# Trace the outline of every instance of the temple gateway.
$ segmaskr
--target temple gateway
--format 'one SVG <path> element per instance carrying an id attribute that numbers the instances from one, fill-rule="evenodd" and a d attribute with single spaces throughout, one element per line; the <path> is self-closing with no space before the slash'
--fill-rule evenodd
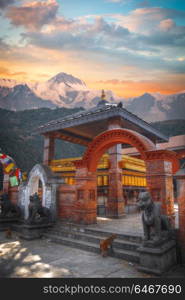
<path id="1" fill-rule="evenodd" d="M 84 228 L 97 223 L 97 217 L 103 217 L 113 219 L 126 219 L 129 214 L 138 212 L 137 202 L 140 192 L 148 191 L 154 203 L 161 204 L 161 214 L 169 219 L 172 227 L 175 228 L 174 194 L 174 187 L 173 182 L 175 177 L 177 182 L 176 199 L 179 208 L 177 217 L 179 224 L 177 236 L 183 258 L 185 249 L 185 177 L 184 170 L 180 168 L 179 160 L 185 156 L 185 139 L 183 135 L 181 139 L 176 137 L 168 138 L 149 124 L 123 108 L 121 104 L 109 104 L 102 98 L 96 107 L 70 115 L 62 119 L 54 120 L 38 128 L 37 133 L 44 135 L 43 164 L 35 165 L 29 174 L 27 182 L 23 183 L 17 190 L 9 188 L 7 177 L 4 183 L 4 190 L 7 190 L 12 201 L 20 206 L 25 221 L 29 219 L 32 207 L 29 201 L 34 201 L 34 194 L 39 196 L 42 206 L 50 211 L 50 225 L 60 221 L 64 224 L 73 224 Z M 55 160 L 55 139 L 58 139 L 85 146 L 85 151 L 82 157 L 62 159 Z M 165 252 L 171 259 L 171 265 L 174 264 L 174 252 L 175 247 L 174 240 L 170 242 L 165 240 L 164 246 L 160 253 L 161 259 L 165 262 Z M 35 224 L 24 223 L 24 231 L 23 236 L 33 238 L 38 235 L 30 234 Z M 157 244 L 143 245 L 142 255 L 150 255 L 154 262 L 156 258 L 152 256 L 152 251 L 146 249 L 160 246 Z M 47 224 L 41 224 L 40 228 L 45 228 Z M 166 261 L 166 269 L 170 266 Z M 151 268 L 143 266 L 143 270 Z"/>
<path id="2" fill-rule="evenodd" d="M 81 224 L 91 224 L 96 223 L 97 212 L 102 204 L 107 208 L 105 213 L 107 217 L 120 218 L 125 215 L 125 196 L 128 188 L 124 189 L 124 185 L 128 187 L 136 185 L 141 189 L 148 187 L 155 200 L 162 202 L 162 211 L 174 220 L 173 175 L 179 169 L 179 162 L 175 152 L 168 150 L 158 150 L 156 144 L 168 142 L 168 138 L 159 132 L 150 125 L 119 106 L 111 105 L 102 100 L 95 108 L 69 116 L 60 120 L 55 120 L 39 128 L 38 132 L 44 135 L 44 153 L 43 164 L 48 167 L 56 174 L 65 179 L 66 184 L 62 184 L 58 193 L 58 216 L 62 219 Z M 69 160 L 70 166 L 65 164 L 65 160 L 54 160 L 55 147 L 55 139 L 61 139 L 85 146 L 87 147 L 82 158 Z M 122 148 L 134 147 L 138 153 L 137 158 L 124 156 L 122 152 Z M 107 189 L 103 188 L 105 186 L 109 187 Z"/>

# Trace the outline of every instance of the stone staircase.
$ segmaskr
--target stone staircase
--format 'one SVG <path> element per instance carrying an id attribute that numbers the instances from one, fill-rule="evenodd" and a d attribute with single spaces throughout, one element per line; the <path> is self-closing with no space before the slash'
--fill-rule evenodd
<path id="1" fill-rule="evenodd" d="M 99 249 L 100 240 L 105 239 L 114 233 L 114 232 L 107 231 L 87 226 L 83 226 L 58 222 L 54 227 L 50 229 L 45 233 L 44 232 L 44 237 L 48 239 L 52 242 L 57 243 L 68 246 L 100 254 L 100 247 Z M 130 262 L 137 263 L 139 262 L 139 255 L 137 249 L 140 245 L 141 241 L 141 237 L 136 235 L 125 233 L 121 234 L 116 232 L 117 238 L 113 242 L 113 252 L 109 251 L 107 255 L 123 259 Z"/>

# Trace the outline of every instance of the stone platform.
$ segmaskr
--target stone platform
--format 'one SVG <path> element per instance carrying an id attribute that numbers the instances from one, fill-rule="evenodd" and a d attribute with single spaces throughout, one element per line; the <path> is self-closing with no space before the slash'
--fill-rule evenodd
<path id="1" fill-rule="evenodd" d="M 97 224 L 91 225 L 89 225 L 89 228 L 95 228 L 112 232 L 119 233 L 125 233 L 143 236 L 143 230 L 141 218 L 141 213 L 137 212 L 139 213 L 125 214 L 125 218 L 117 219 L 113 219 L 102 217 L 97 217 Z M 174 205 L 175 215 L 175 228 L 178 228 L 178 205 L 176 204 Z"/>
<path id="2" fill-rule="evenodd" d="M 19 222 L 19 218 L 14 218 L 16 217 L 11 218 L 5 217 L 4 218 L 0 218 L 0 231 L 4 231 L 9 228 L 13 228 L 11 227 L 15 224 L 18 224 Z"/>

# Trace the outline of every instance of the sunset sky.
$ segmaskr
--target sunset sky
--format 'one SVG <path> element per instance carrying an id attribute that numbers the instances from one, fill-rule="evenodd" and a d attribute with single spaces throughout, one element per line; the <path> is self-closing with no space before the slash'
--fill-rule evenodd
<path id="1" fill-rule="evenodd" d="M 169 94 L 185 90 L 185 0 L 68 0 L 49 0 L 41 1 L 13 0 L 0 0 L 0 77 L 28 81 L 45 81 L 60 72 L 65 72 L 84 80 L 89 88 L 110 89 L 120 96 L 127 97 L 140 95 L 146 92 L 159 92 Z"/>

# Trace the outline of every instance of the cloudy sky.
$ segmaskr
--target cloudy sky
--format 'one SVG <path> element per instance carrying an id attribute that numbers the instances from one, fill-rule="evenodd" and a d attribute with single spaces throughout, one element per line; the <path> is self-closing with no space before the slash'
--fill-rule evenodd
<path id="1" fill-rule="evenodd" d="M 0 0 L 0 76 L 4 78 L 11 78 L 19 80 L 34 81 L 38 80 L 42 81 L 46 80 L 60 72 L 66 72 L 84 80 L 89 87 L 101 89 L 112 89 L 117 95 L 125 97 L 140 95 L 145 92 L 159 92 L 167 94 L 185 90 L 185 0 L 68 0 L 47 0 L 43 1 L 11 0 Z"/>

